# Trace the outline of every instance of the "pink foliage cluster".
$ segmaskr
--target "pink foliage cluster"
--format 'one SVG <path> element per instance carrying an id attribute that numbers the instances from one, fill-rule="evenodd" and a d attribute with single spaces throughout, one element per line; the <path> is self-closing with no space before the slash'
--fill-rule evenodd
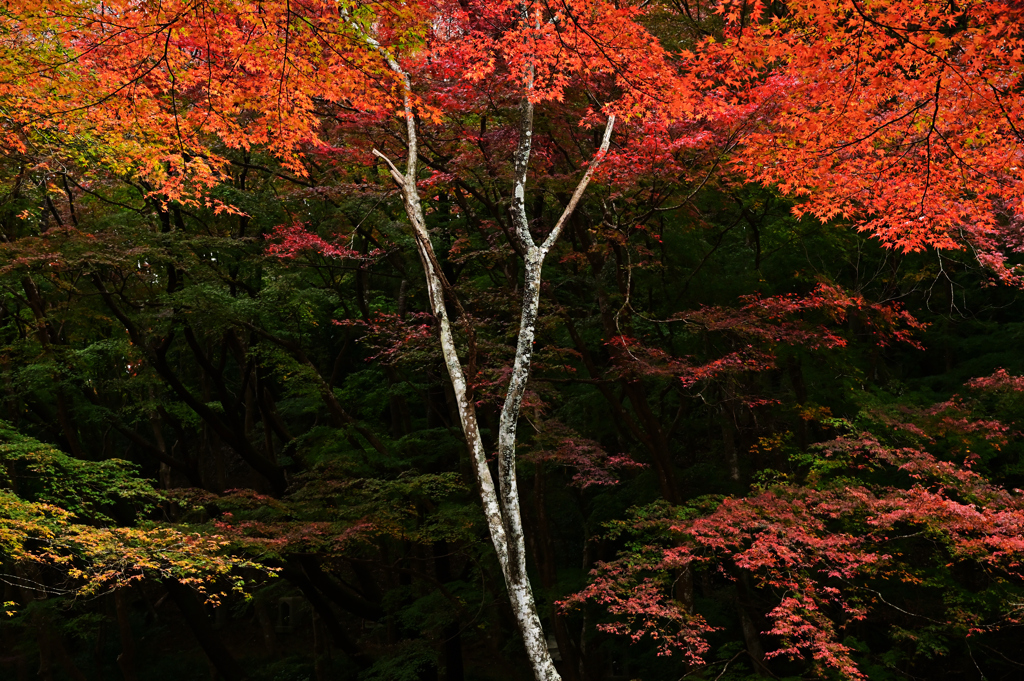
<path id="1" fill-rule="evenodd" d="M 709 510 L 706 505 L 678 514 L 665 507 L 617 524 L 617 530 L 651 538 L 647 546 L 632 549 L 615 561 L 597 565 L 591 585 L 562 604 L 568 606 L 592 601 L 604 606 L 616 619 L 605 631 L 658 640 L 664 653 L 678 650 L 695 662 L 707 648 L 702 638 L 712 630 L 699 615 L 680 606 L 668 587 L 673 576 L 688 570 L 711 569 L 730 580 L 743 572 L 751 576 L 761 594 L 777 599 L 766 615 L 771 627 L 765 632 L 779 643 L 767 656 L 803 657 L 823 674 L 838 673 L 848 678 L 864 678 L 841 634 L 846 623 L 862 619 L 886 602 L 879 592 L 869 586 L 918 583 L 917 566 L 905 563 L 906 541 L 927 541 L 928 561 L 949 565 L 969 561 L 1001 579 L 1024 580 L 1024 496 L 991 484 L 978 473 L 917 448 L 888 446 L 869 432 L 842 436 L 817 446 L 817 470 L 804 484 L 784 483 L 758 491 L 748 498 L 726 498 Z M 965 628 L 967 634 L 1000 625 L 984 623 L 980 613 L 949 611 L 949 625 Z M 870 484 L 853 477 L 885 472 L 886 485 Z M 1007 609 L 1002 622 L 1014 624 L 1016 615 Z M 950 409 L 945 403 L 936 406 L 935 414 Z M 841 477 L 821 478 L 822 470 Z"/>
<path id="2" fill-rule="evenodd" d="M 1024 376 L 1012 376 L 1004 369 L 999 369 L 991 375 L 986 377 L 976 378 L 968 382 L 967 386 L 977 390 L 995 392 L 1024 392 Z"/>
<path id="3" fill-rule="evenodd" d="M 698 614 L 688 612 L 686 608 L 665 596 L 665 580 L 642 575 L 645 566 L 619 562 L 599 565 L 600 577 L 584 590 L 559 604 L 563 608 L 579 606 L 586 601 L 592 601 L 605 607 L 619 621 L 598 623 L 598 629 L 606 633 L 629 636 L 634 642 L 648 636 L 657 643 L 659 655 L 682 653 L 690 664 L 701 664 L 703 655 L 710 649 L 705 636 L 716 630 Z"/>
<path id="4" fill-rule="evenodd" d="M 426 353 L 433 352 L 433 316 L 428 313 L 414 313 L 403 316 L 398 314 L 377 312 L 365 320 L 333 320 L 334 325 L 362 328 L 366 333 L 360 341 L 374 350 L 374 354 L 366 358 L 367 362 L 378 361 L 384 364 L 391 365 L 404 358 L 413 356 L 415 352 Z"/>
<path id="5" fill-rule="evenodd" d="M 582 489 L 595 485 L 600 486 L 614 485 L 619 482 L 616 471 L 641 468 L 645 466 L 624 454 L 610 454 L 596 441 L 581 437 L 558 422 L 549 421 L 544 424 L 548 432 L 547 437 L 541 438 L 541 447 L 524 450 L 520 457 L 522 460 L 535 463 L 548 462 L 565 466 L 575 471 L 569 484 Z"/>

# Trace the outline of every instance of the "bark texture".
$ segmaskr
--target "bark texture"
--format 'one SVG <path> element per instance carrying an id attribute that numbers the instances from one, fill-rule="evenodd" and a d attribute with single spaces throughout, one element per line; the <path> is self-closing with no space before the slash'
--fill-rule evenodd
<path id="1" fill-rule="evenodd" d="M 498 484 L 496 488 L 487 460 L 474 403 L 470 396 L 465 372 L 461 362 L 446 301 L 458 308 L 458 301 L 438 261 L 429 234 L 417 187 L 418 144 L 411 82 L 408 74 L 392 55 L 367 38 L 367 42 L 377 48 L 403 85 L 407 153 L 405 173 L 376 148 L 373 153 L 387 164 L 393 180 L 401 193 L 424 271 L 430 305 L 439 326 L 442 353 L 455 395 L 460 422 L 469 450 L 491 539 L 501 566 L 512 607 L 535 678 L 539 681 L 561 681 L 551 658 L 527 571 L 525 541 L 516 476 L 516 434 L 521 405 L 529 378 L 537 315 L 539 309 L 543 263 L 584 193 L 597 167 L 607 152 L 615 122 L 615 116 L 609 116 L 600 146 L 555 225 L 539 245 L 530 232 L 525 203 L 527 174 L 533 131 L 533 105 L 529 98 L 533 74 L 528 74 L 526 89 L 522 98 L 519 137 L 514 159 L 514 181 L 511 210 L 516 250 L 524 254 L 525 275 L 515 360 L 504 404 L 500 415 L 498 445 Z M 467 325 L 467 334 L 473 338 L 468 318 L 461 313 L 458 318 Z"/>

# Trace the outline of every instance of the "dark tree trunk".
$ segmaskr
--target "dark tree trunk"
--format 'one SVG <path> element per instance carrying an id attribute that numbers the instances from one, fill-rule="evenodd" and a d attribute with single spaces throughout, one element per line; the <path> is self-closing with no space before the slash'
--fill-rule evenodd
<path id="1" fill-rule="evenodd" d="M 118 666 L 125 681 L 138 681 L 135 647 L 130 624 L 126 594 L 122 588 L 114 592 L 115 605 L 121 648 L 121 652 L 117 659 Z"/>
<path id="2" fill-rule="evenodd" d="M 193 591 L 176 580 L 166 580 L 165 585 L 170 596 L 179 609 L 186 623 L 194 635 L 210 662 L 225 681 L 244 681 L 245 675 L 214 629 L 202 604 Z"/>
<path id="3" fill-rule="evenodd" d="M 444 626 L 442 630 L 443 642 L 443 652 L 445 672 L 445 681 L 464 681 L 464 665 L 462 652 L 461 631 L 461 622 L 456 618 Z M 433 544 L 435 573 L 438 580 L 442 585 L 452 581 L 451 564 L 449 557 L 449 547 L 446 541 L 440 540 Z"/>

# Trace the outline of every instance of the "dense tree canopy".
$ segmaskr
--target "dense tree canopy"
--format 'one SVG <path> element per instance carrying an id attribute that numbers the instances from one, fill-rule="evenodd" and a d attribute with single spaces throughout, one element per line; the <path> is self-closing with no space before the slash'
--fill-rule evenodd
<path id="1" fill-rule="evenodd" d="M 12 0 L 0 12 L 0 575 L 4 588 L 0 672 L 11 678 L 157 680 L 168 678 L 430 680 L 512 679 L 1019 678 L 1024 582 L 1024 360 L 1020 359 L 1024 11 L 1018 2 L 579 0 L 422 1 L 186 0 L 92 2 Z"/>

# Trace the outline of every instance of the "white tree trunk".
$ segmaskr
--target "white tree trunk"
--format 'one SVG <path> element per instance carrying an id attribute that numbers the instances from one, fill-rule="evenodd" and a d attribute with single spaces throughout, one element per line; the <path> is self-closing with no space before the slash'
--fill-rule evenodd
<path id="1" fill-rule="evenodd" d="M 464 370 L 458 356 L 451 323 L 445 303 L 446 291 L 453 302 L 456 298 L 439 265 L 428 231 L 417 188 L 418 145 L 409 76 L 391 55 L 381 51 L 389 66 L 402 79 L 408 151 L 404 173 L 381 152 L 373 150 L 389 167 L 393 180 L 401 192 L 424 270 L 431 309 L 439 324 L 441 349 L 457 400 L 461 425 L 469 448 L 487 525 L 505 580 L 511 603 L 536 681 L 561 681 L 550 656 L 527 572 L 525 544 L 516 478 L 516 433 L 519 414 L 529 375 L 540 295 L 542 265 L 584 192 L 597 166 L 607 151 L 615 121 L 614 115 L 609 117 L 600 147 L 555 226 L 539 246 L 530 233 L 525 208 L 525 189 L 533 129 L 533 106 L 527 97 L 523 98 L 519 142 L 516 150 L 512 213 L 516 237 L 525 253 L 525 275 L 520 327 L 512 375 L 500 418 L 498 442 L 498 466 L 499 486 L 496 490 L 487 459 L 473 402 L 469 398 Z"/>

